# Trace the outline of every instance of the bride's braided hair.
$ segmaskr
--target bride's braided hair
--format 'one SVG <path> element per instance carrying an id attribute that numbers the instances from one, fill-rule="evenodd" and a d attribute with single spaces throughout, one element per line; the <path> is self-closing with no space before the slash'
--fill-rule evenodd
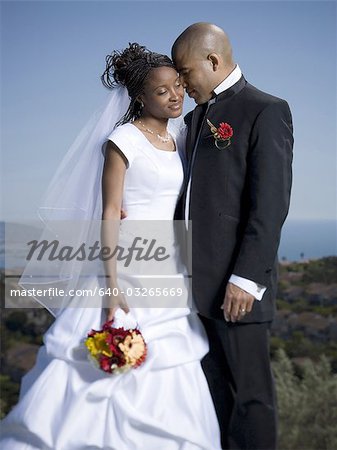
<path id="1" fill-rule="evenodd" d="M 112 90 L 116 85 L 120 84 L 126 87 L 131 100 L 129 108 L 117 125 L 132 121 L 140 116 L 142 105 L 136 98 L 142 94 L 145 80 L 151 69 L 165 66 L 174 68 L 173 62 L 168 56 L 149 51 L 145 46 L 141 46 L 137 43 L 129 43 L 129 47 L 121 51 L 113 51 L 112 54 L 106 56 L 106 68 L 101 78 L 103 85 Z"/>

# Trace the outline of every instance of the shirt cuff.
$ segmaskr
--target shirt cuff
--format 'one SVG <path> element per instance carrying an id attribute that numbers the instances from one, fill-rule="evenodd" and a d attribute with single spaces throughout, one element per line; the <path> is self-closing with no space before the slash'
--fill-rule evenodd
<path id="1" fill-rule="evenodd" d="M 267 288 L 250 280 L 247 279 L 233 274 L 229 279 L 229 281 L 250 294 L 253 295 L 255 299 L 260 301 L 262 298 Z"/>

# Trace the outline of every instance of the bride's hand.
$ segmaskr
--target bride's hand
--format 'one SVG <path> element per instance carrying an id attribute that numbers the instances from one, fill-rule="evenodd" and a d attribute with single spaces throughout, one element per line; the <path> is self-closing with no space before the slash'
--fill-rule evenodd
<path id="1" fill-rule="evenodd" d="M 107 307 L 105 309 L 106 313 L 107 321 L 109 321 L 113 320 L 116 312 L 120 307 L 127 314 L 130 310 L 126 301 L 124 294 L 120 293 L 120 291 L 118 288 L 118 295 L 106 295 L 106 303 Z"/>
<path id="2" fill-rule="evenodd" d="M 122 209 L 121 210 L 120 215 L 120 219 L 122 220 L 126 218 L 127 217 L 127 213 L 126 210 Z"/>

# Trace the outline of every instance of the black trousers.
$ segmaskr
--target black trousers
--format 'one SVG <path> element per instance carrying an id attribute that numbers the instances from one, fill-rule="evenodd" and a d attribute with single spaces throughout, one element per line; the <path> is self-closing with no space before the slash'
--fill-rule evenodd
<path id="1" fill-rule="evenodd" d="M 206 330 L 209 339 L 210 351 L 202 360 L 202 366 L 207 379 L 216 411 L 221 431 L 222 449 L 241 449 L 252 450 L 267 449 L 271 450 L 276 448 L 277 426 L 276 395 L 269 354 L 269 338 L 271 322 L 259 323 L 229 323 L 224 320 L 210 319 L 200 316 Z"/>

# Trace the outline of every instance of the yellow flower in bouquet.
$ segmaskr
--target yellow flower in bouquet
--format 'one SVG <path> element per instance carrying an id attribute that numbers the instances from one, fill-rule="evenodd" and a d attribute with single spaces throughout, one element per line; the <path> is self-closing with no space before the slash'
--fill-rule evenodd
<path id="1" fill-rule="evenodd" d="M 95 357 L 99 354 L 101 354 L 105 356 L 112 356 L 112 352 L 109 347 L 109 345 L 107 341 L 108 333 L 106 332 L 98 332 L 93 336 L 85 341 L 85 344 L 89 351 L 92 356 Z"/>

